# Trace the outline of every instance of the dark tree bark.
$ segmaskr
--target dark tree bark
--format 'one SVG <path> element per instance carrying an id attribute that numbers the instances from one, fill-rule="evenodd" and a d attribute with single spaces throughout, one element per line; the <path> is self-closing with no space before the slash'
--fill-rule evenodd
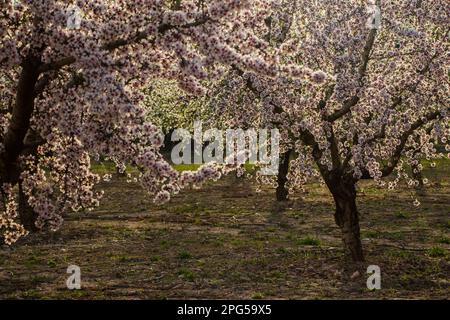
<path id="1" fill-rule="evenodd" d="M 34 108 L 35 88 L 39 75 L 39 61 L 30 57 L 24 61 L 20 78 L 18 84 L 16 99 L 13 109 L 11 121 L 7 132 L 4 139 L 4 150 L 0 158 L 0 170 L 1 180 L 3 183 L 8 182 L 14 184 L 18 182 L 20 172 L 17 161 L 24 148 L 24 139 L 29 129 L 30 121 Z"/>
<path id="2" fill-rule="evenodd" d="M 335 214 L 335 218 L 336 224 L 340 227 L 342 234 L 342 238 L 346 257 L 350 259 L 354 262 L 364 262 L 364 257 L 360 235 L 359 216 L 356 203 L 356 189 L 354 180 L 349 181 L 345 181 L 341 178 L 335 180 L 331 181 L 331 185 L 329 187 L 334 199 L 336 207 Z"/>
<path id="3" fill-rule="evenodd" d="M 36 94 L 35 90 L 39 75 L 40 60 L 38 58 L 28 57 L 22 62 L 22 69 L 17 88 L 16 101 L 12 111 L 12 117 L 6 134 L 4 138 L 4 149 L 0 156 L 0 177 L 1 183 L 11 183 L 13 186 L 19 184 L 19 216 L 21 222 L 28 231 L 36 231 L 35 220 L 36 222 L 36 215 L 30 206 L 19 182 L 21 169 L 20 167 L 19 158 L 24 152 L 28 152 L 24 141 L 30 127 L 30 121 L 34 108 L 34 102 Z"/>
<path id="4" fill-rule="evenodd" d="M 287 201 L 288 193 L 288 191 L 286 187 L 287 179 L 287 175 L 289 171 L 290 155 L 291 157 L 292 150 L 290 150 L 280 156 L 280 160 L 279 169 L 277 177 L 277 181 L 278 185 L 276 191 L 276 199 L 281 202 L 283 201 Z"/>
<path id="5" fill-rule="evenodd" d="M 38 216 L 31 206 L 29 205 L 28 198 L 25 193 L 24 194 L 22 187 L 22 185 L 19 181 L 19 204 L 18 202 L 19 208 L 19 216 L 21 223 L 27 231 L 34 232 L 38 231 L 38 228 L 36 226 L 36 221 Z"/>

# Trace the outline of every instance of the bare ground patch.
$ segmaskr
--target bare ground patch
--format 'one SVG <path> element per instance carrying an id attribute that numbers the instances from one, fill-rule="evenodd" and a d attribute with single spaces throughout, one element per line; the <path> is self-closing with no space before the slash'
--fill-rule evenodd
<path id="1" fill-rule="evenodd" d="M 367 290 L 365 273 L 350 281 L 351 271 L 343 263 L 339 229 L 334 224 L 332 199 L 324 188 L 318 184 L 312 184 L 309 193 L 294 199 L 281 210 L 273 201 L 273 190 L 264 190 L 260 195 L 253 191 L 250 184 L 227 179 L 211 184 L 200 190 L 185 191 L 163 207 L 155 207 L 138 186 L 117 178 L 113 182 L 103 186 L 106 193 L 103 205 L 94 212 L 70 215 L 62 229 L 53 235 L 33 234 L 12 247 L 0 246 L 0 298 L 46 299 L 51 298 L 113 299 L 214 298 L 284 299 L 363 298 L 448 298 L 450 294 L 449 238 L 450 234 L 450 188 L 445 170 L 437 175 L 439 181 L 433 185 L 420 197 L 422 204 L 419 208 L 412 206 L 412 191 L 397 191 L 393 193 L 369 183 L 360 184 L 359 208 L 361 215 L 362 238 L 368 264 L 380 265 L 382 272 L 382 290 L 373 292 Z M 73 264 L 81 266 L 83 290 L 70 291 L 65 288 L 67 266 Z"/>

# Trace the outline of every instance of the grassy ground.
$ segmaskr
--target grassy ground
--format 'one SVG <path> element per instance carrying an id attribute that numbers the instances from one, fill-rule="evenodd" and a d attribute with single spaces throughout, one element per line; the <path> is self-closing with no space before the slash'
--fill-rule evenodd
<path id="1" fill-rule="evenodd" d="M 401 191 L 389 192 L 370 183 L 360 184 L 359 203 L 363 241 L 368 264 L 380 265 L 382 273 L 382 291 L 369 291 L 366 287 L 367 275 L 363 273 L 350 279 L 353 269 L 344 268 L 339 231 L 334 224 L 332 200 L 326 190 L 318 184 L 310 184 L 308 193 L 291 200 L 282 213 L 273 201 L 273 190 L 267 189 L 257 195 L 249 183 L 232 178 L 225 179 L 199 190 L 185 191 L 163 207 L 155 207 L 138 185 L 126 183 L 126 178 L 114 178 L 112 182 L 101 186 L 107 192 L 102 206 L 92 213 L 70 215 L 61 231 L 51 235 L 31 235 L 13 247 L 0 246 L 0 298 L 21 298 L 34 299 L 65 298 L 100 299 L 122 298 L 126 299 L 197 298 L 301 299 L 344 298 L 450 298 L 450 186 L 448 178 L 450 168 L 448 160 L 432 171 L 426 170 L 432 183 L 420 198 L 422 205 L 416 208 L 412 204 L 413 191 Z M 71 291 L 66 289 L 67 267 L 73 264 L 81 266 L 82 290 Z"/>

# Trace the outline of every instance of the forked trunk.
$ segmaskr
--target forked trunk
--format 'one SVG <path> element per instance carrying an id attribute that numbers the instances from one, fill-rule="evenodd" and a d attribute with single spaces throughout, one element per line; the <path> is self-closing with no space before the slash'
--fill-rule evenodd
<path id="1" fill-rule="evenodd" d="M 340 228 L 342 233 L 342 238 L 346 257 L 354 262 L 363 262 L 364 258 L 360 236 L 359 215 L 356 203 L 356 192 L 355 183 L 351 182 L 345 182 L 340 181 L 334 184 L 331 191 L 334 198 L 336 207 L 335 216 L 335 221 Z"/>
<path id="2" fill-rule="evenodd" d="M 290 150 L 280 156 L 280 161 L 278 173 L 277 178 L 277 182 L 276 197 L 277 201 L 287 201 L 288 193 L 288 191 L 286 187 L 287 179 L 287 175 L 289 171 L 289 166 L 290 158 L 292 150 Z"/>

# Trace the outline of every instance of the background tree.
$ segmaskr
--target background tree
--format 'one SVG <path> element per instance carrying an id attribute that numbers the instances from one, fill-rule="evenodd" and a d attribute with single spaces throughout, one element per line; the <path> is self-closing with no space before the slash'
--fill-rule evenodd
<path id="1" fill-rule="evenodd" d="M 258 96 L 268 94 L 256 88 L 254 82 L 248 78 L 249 74 L 236 65 L 232 65 L 230 72 L 226 73 L 222 80 L 216 84 L 216 90 L 210 95 L 214 97 L 211 101 L 212 108 L 217 111 L 214 119 L 225 126 L 249 127 L 260 126 L 267 128 L 278 128 L 281 132 L 281 151 L 279 157 L 279 169 L 276 177 L 258 176 L 259 180 L 266 184 L 270 184 L 276 189 L 275 196 L 276 200 L 280 202 L 287 201 L 290 189 L 288 176 L 290 164 L 295 157 L 294 145 L 289 137 L 289 125 L 285 122 L 282 126 L 279 116 L 283 111 L 279 109 L 274 110 L 274 113 L 268 114 L 266 109 L 260 110 L 265 106 L 259 106 L 251 111 L 247 108 L 252 104 L 258 104 Z M 265 28 L 256 31 L 266 40 L 266 50 L 271 50 L 278 53 L 278 58 L 283 44 L 292 40 L 291 28 L 295 20 L 296 11 L 301 10 L 297 1 L 277 1 L 271 3 L 270 15 L 264 20 Z M 294 79 L 301 77 L 313 82 L 322 81 L 321 77 L 327 76 L 321 71 L 314 71 L 308 68 L 304 68 L 295 61 L 282 73 L 283 81 L 289 78 Z M 247 116 L 236 116 L 235 110 L 240 105 Z"/>
<path id="2" fill-rule="evenodd" d="M 176 82 L 168 80 L 155 80 L 150 83 L 144 91 L 145 97 L 145 105 L 148 119 L 162 130 L 164 134 L 169 134 L 173 129 L 180 128 L 193 129 L 194 122 L 202 120 L 209 121 L 212 117 L 211 111 L 204 101 L 208 98 L 204 96 L 195 96 L 183 90 L 181 90 Z M 209 82 L 202 83 L 203 87 L 207 87 Z"/>
<path id="3" fill-rule="evenodd" d="M 439 142 L 445 145 L 445 152 L 449 151 L 448 138 L 449 134 L 448 23 L 449 19 L 446 1 L 437 0 L 423 1 L 306 1 L 283 1 L 277 15 L 285 15 L 286 8 L 299 7 L 289 19 L 282 19 L 273 14 L 271 32 L 274 39 L 282 39 L 279 59 L 290 69 L 274 78 L 243 71 L 237 65 L 218 98 L 218 114 L 231 116 L 227 120 L 238 127 L 245 122 L 258 126 L 275 126 L 281 129 L 284 153 L 293 149 L 295 156 L 289 168 L 288 181 L 292 193 L 295 189 L 302 189 L 310 178 L 320 176 L 333 196 L 336 209 L 334 215 L 336 224 L 340 227 L 346 256 L 357 262 L 363 261 L 364 257 L 360 238 L 359 215 L 356 203 L 358 180 L 370 179 L 393 190 L 403 179 L 410 187 L 419 183 L 404 169 L 412 165 L 421 170 L 417 163 L 420 158 L 433 159 L 447 156 L 435 148 Z M 239 93 L 227 99 L 227 92 Z M 325 72 L 312 72 L 313 68 Z M 286 32 L 286 20 L 290 26 Z M 414 205 L 420 204 L 416 198 Z"/>

